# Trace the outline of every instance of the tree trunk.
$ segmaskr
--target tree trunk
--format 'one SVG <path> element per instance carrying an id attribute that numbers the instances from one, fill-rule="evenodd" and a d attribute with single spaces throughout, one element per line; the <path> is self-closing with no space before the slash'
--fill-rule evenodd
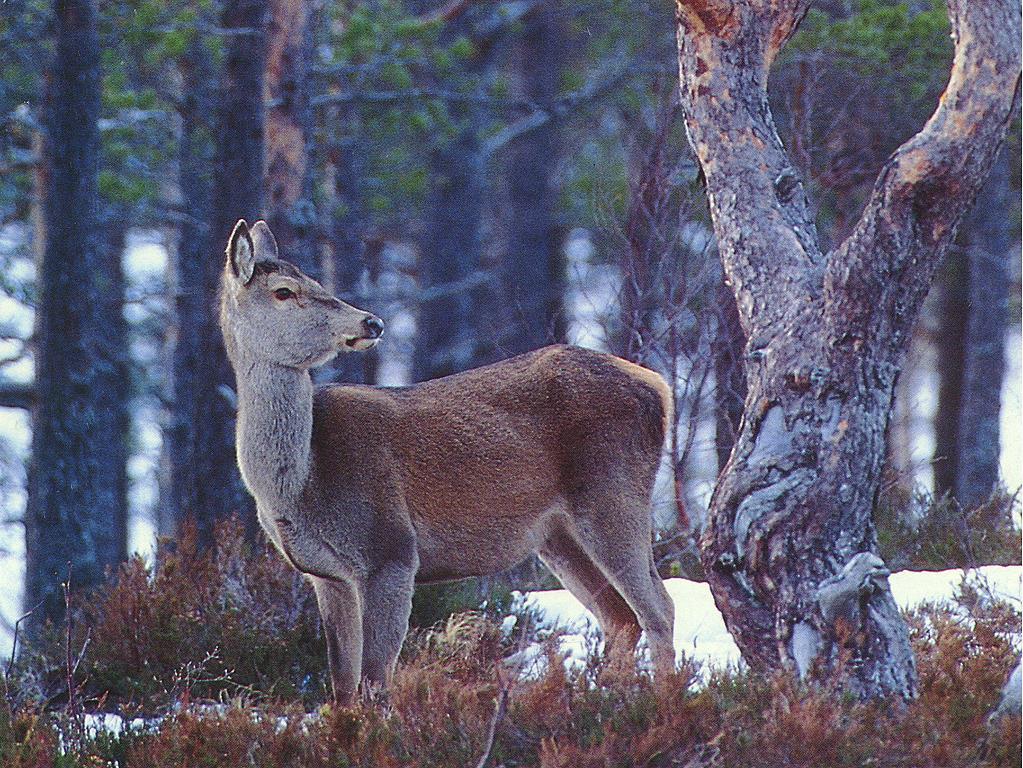
<path id="1" fill-rule="evenodd" d="M 221 27 L 238 31 L 227 36 L 221 95 L 214 132 L 216 140 L 212 202 L 212 253 L 205 257 L 203 277 L 203 299 L 206 310 L 200 330 L 200 358 L 207 367 L 201 369 L 204 392 L 197 405 L 196 473 L 200 479 L 195 515 L 200 543 L 211 543 L 215 522 L 238 513 L 251 535 L 257 530 L 254 505 L 242 483 L 236 462 L 234 426 L 234 378 L 225 353 L 217 319 L 217 293 L 227 239 L 238 218 L 257 219 L 261 217 L 264 162 L 264 128 L 263 83 L 267 0 L 224 0 Z"/>
<path id="2" fill-rule="evenodd" d="M 415 381 L 424 381 L 472 368 L 478 362 L 482 346 L 479 336 L 477 289 L 467 283 L 480 268 L 482 248 L 481 225 L 485 187 L 480 150 L 474 129 L 471 125 L 450 143 L 435 150 L 431 163 L 433 183 L 424 234 L 420 244 L 420 279 L 422 288 L 445 286 L 444 294 L 421 303 L 413 361 L 413 377 Z"/>
<path id="3" fill-rule="evenodd" d="M 270 105 L 266 117 L 266 166 L 265 185 L 268 219 L 284 258 L 315 279 L 321 279 L 322 271 L 318 252 L 317 219 L 312 193 L 313 177 L 310 162 L 311 117 L 308 87 L 308 71 L 312 50 L 311 8 L 308 0 L 269 0 L 270 20 L 267 37 L 265 80 L 266 101 Z"/>
<path id="4" fill-rule="evenodd" d="M 211 427 L 200 421 L 200 413 L 214 413 L 214 401 L 221 398 L 214 381 L 206 372 L 216 370 L 220 360 L 210 354 L 219 351 L 205 339 L 217 326 L 210 326 L 214 300 L 207 288 L 211 272 L 219 271 L 218 246 L 212 234 L 211 211 L 213 148 L 208 115 L 215 103 L 215 87 L 211 80 L 213 68 L 204 40 L 197 40 L 182 61 L 181 132 L 179 143 L 179 184 L 182 199 L 187 202 L 168 272 L 168 281 L 175 308 L 175 319 L 170 340 L 171 354 L 169 391 L 171 403 L 166 426 L 165 477 L 157 528 L 162 536 L 173 536 L 185 518 L 201 519 L 204 510 L 213 502 L 203 474 L 208 470 L 207 459 L 200 454 L 200 444 L 210 441 L 200 435 Z"/>
<path id="5" fill-rule="evenodd" d="M 702 548 L 703 563 L 717 604 L 745 659 L 756 669 L 786 669 L 805 676 L 818 666 L 856 696 L 916 695 L 916 675 L 906 627 L 892 598 L 877 547 L 872 511 L 879 484 L 886 429 L 900 363 L 923 299 L 959 221 L 983 181 L 1004 135 L 1019 77 L 1020 3 L 949 1 L 956 55 L 946 93 L 926 126 L 888 159 L 853 233 L 831 253 L 822 254 L 806 196 L 775 130 L 766 95 L 769 66 L 810 6 L 808 0 L 692 0 L 678 5 L 681 88 L 689 136 L 705 175 L 720 254 L 748 340 L 746 407 L 739 438 L 714 492 Z"/>
<path id="6" fill-rule="evenodd" d="M 126 338 L 121 310 L 124 294 L 119 266 L 120 251 L 113 253 L 99 218 L 98 175 L 100 140 L 97 122 L 100 114 L 100 56 L 95 7 L 89 0 L 58 0 L 54 3 L 56 50 L 45 93 L 43 137 L 38 183 L 42 212 L 38 274 L 39 296 L 36 317 L 36 402 L 33 411 L 32 457 L 26 525 L 26 608 L 42 604 L 32 618 L 34 632 L 45 618 L 58 619 L 64 614 L 61 582 L 67 579 L 70 565 L 73 589 L 101 582 L 105 570 L 125 557 L 125 426 L 127 418 L 123 384 L 126 379 Z"/>
<path id="7" fill-rule="evenodd" d="M 717 324 L 712 346 L 715 380 L 714 398 L 715 408 L 715 446 L 719 472 L 725 467 L 739 433 L 746 393 L 746 386 L 744 358 L 746 341 L 734 297 L 729 287 L 722 281 L 716 288 L 717 312 Z"/>
<path id="8" fill-rule="evenodd" d="M 957 495 L 956 478 L 959 465 L 960 440 L 959 427 L 963 403 L 963 370 L 965 355 L 967 317 L 969 313 L 968 297 L 969 269 L 963 241 L 964 231 L 958 239 L 957 245 L 950 249 L 938 279 L 940 306 L 937 337 L 935 341 L 939 383 L 937 405 L 934 419 L 935 445 L 933 461 L 934 490 L 937 497 L 947 494 Z"/>
<path id="9" fill-rule="evenodd" d="M 451 116 L 458 133 L 433 148 L 430 159 L 430 188 L 424 218 L 424 228 L 419 241 L 419 285 L 425 292 L 440 291 L 420 303 L 412 375 L 414 381 L 422 381 L 469 369 L 493 357 L 492 340 L 482 338 L 490 308 L 484 300 L 485 292 L 478 279 L 482 268 L 484 200 L 487 188 L 484 153 L 480 138 L 480 130 L 485 121 L 478 100 L 450 105 Z M 411 6 L 422 17 L 445 18 L 441 39 L 449 42 L 462 34 L 472 39 L 474 51 L 465 64 L 465 76 L 477 79 L 481 83 L 494 63 L 495 41 L 493 34 L 483 34 L 474 26 L 477 16 L 472 13 L 473 4 L 466 4 L 452 17 L 446 19 L 447 5 L 428 0 L 420 0 Z M 491 9 L 485 4 L 477 4 L 482 13 Z"/>
<path id="10" fill-rule="evenodd" d="M 560 125 L 558 121 L 550 122 L 515 139 L 508 149 L 507 170 L 509 197 L 506 222 L 508 245 L 501 264 L 504 300 L 508 318 L 500 343 L 502 352 L 512 355 L 564 340 L 566 329 L 563 301 L 566 267 L 563 250 L 564 229 L 559 214 L 559 195 L 554 180 L 560 149 Z M 521 83 L 522 97 L 538 107 L 552 112 L 564 70 L 568 31 L 564 22 L 566 9 L 556 2 L 544 4 L 526 18 L 515 46 L 514 59 Z"/>
<path id="11" fill-rule="evenodd" d="M 333 208 L 331 246 L 334 275 L 334 290 L 340 294 L 353 292 L 358 289 L 367 266 L 365 255 L 366 215 L 359 182 L 360 176 L 356 148 L 358 144 L 356 137 L 345 137 L 331 153 L 333 160 Z M 373 383 L 367 375 L 368 352 L 355 355 L 340 355 L 333 363 L 333 377 L 340 381 L 350 383 Z"/>
<path id="12" fill-rule="evenodd" d="M 132 438 L 132 385 L 129 328 L 125 315 L 125 275 L 123 266 L 127 240 L 129 218 L 126 211 L 111 211 L 103 227 L 104 235 L 103 252 L 104 262 L 96 305 L 101 317 L 102 334 L 97 344 L 101 349 L 97 358 L 103 368 L 102 381 L 97 384 L 97 410 L 107 414 L 111 421 L 112 431 L 104 438 L 103 459 L 104 482 L 114 488 L 114 503 L 106 514 L 110 515 L 111 536 L 107 544 L 109 559 L 118 562 L 127 559 L 129 520 L 128 483 L 127 468 Z"/>
<path id="13" fill-rule="evenodd" d="M 1008 307 L 1008 265 L 1011 248 L 1011 212 L 1018 202 L 1011 190 L 1009 152 L 1003 149 L 968 221 L 966 251 L 969 268 L 968 311 L 965 334 L 961 411 L 960 415 L 958 463 L 956 475 L 956 497 L 965 507 L 972 508 L 989 498 L 999 480 L 1001 390 L 1004 373 L 1004 349 Z"/>

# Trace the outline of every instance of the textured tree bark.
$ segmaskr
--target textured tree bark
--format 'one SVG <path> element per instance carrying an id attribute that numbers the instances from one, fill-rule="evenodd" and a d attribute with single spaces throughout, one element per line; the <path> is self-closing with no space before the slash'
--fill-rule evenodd
<path id="1" fill-rule="evenodd" d="M 470 126 L 449 144 L 435 150 L 431 163 L 433 182 L 424 234 L 420 244 L 420 281 L 424 288 L 465 282 L 480 269 L 482 246 L 481 224 L 485 186 L 481 154 L 474 127 Z M 479 337 L 478 290 L 467 285 L 463 288 L 421 304 L 413 360 L 413 377 L 415 381 L 424 381 L 472 368 L 478 362 L 482 345 Z"/>
<path id="2" fill-rule="evenodd" d="M 962 393 L 959 428 L 959 453 L 955 484 L 957 499 L 967 508 L 972 508 L 989 498 L 999 479 L 1001 391 L 1004 375 L 1005 334 L 1008 317 L 1008 266 L 1012 244 L 1012 207 L 1018 204 L 1011 190 L 1009 153 L 1003 149 L 969 218 L 966 255 L 969 267 L 968 310 L 965 332 Z"/>
<path id="3" fill-rule="evenodd" d="M 90 0 L 57 0 L 54 4 L 55 54 L 47 82 L 43 116 L 43 141 L 37 180 L 42 209 L 38 274 L 39 295 L 35 331 L 36 378 L 29 493 L 26 524 L 26 608 L 40 607 L 33 615 L 30 631 L 37 631 L 45 618 L 58 619 L 64 614 L 61 582 L 67 579 L 70 564 L 72 584 L 82 587 L 99 583 L 106 569 L 124 557 L 126 399 L 119 397 L 126 374 L 125 337 L 121 311 L 124 290 L 114 257 L 99 217 L 98 172 L 100 140 L 97 122 L 100 114 L 100 55 L 95 6 Z"/>
<path id="4" fill-rule="evenodd" d="M 315 279 L 321 279 L 322 271 L 317 246 L 317 216 L 312 193 L 313 179 L 309 162 L 310 155 L 311 119 L 307 76 L 312 47 L 311 9 L 308 0 L 269 0 L 270 18 L 268 30 L 264 87 L 269 107 L 266 114 L 266 164 L 265 185 L 268 219 L 283 256 Z"/>
<path id="5" fill-rule="evenodd" d="M 566 328 L 562 303 L 565 284 L 564 229 L 560 219 L 558 194 L 553 177 L 559 160 L 560 125 L 553 121 L 514 140 L 508 149 L 507 170 L 509 201 L 505 225 L 508 235 L 508 245 L 501 264 L 504 297 L 508 318 L 500 344 L 503 353 L 516 354 L 564 339 Z M 521 80 L 522 96 L 540 107 L 551 110 L 558 95 L 566 58 L 568 31 L 564 22 L 566 11 L 558 2 L 543 4 L 523 21 L 522 31 L 515 43 L 515 65 Z"/>
<path id="6" fill-rule="evenodd" d="M 203 458 L 199 455 L 200 433 L 206 426 L 200 423 L 199 411 L 212 412 L 213 406 L 208 404 L 201 408 L 199 403 L 220 397 L 212 381 L 204 372 L 215 369 L 219 361 L 204 357 L 216 348 L 205 343 L 203 334 L 211 332 L 209 314 L 214 300 L 207 292 L 208 272 L 220 268 L 217 245 L 212 235 L 211 212 L 213 145 L 209 115 L 215 103 L 215 86 L 211 79 L 214 69 L 204 40 L 194 42 L 181 64 L 182 92 L 179 109 L 181 128 L 179 147 L 179 185 L 182 199 L 187 202 L 187 210 L 178 228 L 177 241 L 168 269 L 168 281 L 175 308 L 175 320 L 168 339 L 171 357 L 168 390 L 170 405 L 164 432 L 166 436 L 158 529 L 161 536 L 173 536 L 184 518 L 199 515 L 199 510 L 211 501 L 206 496 Z"/>
<path id="7" fill-rule="evenodd" d="M 717 288 L 717 328 L 712 344 L 715 380 L 714 398 L 715 406 L 715 446 L 719 472 L 725 467 L 739 433 L 746 394 L 746 384 L 744 362 L 746 340 L 731 289 L 723 281 Z"/>
<path id="8" fill-rule="evenodd" d="M 932 464 L 935 494 L 940 497 L 946 494 L 957 495 L 956 480 L 960 459 L 960 419 L 963 403 L 963 368 L 965 359 L 966 327 L 969 310 L 969 267 L 962 241 L 967 232 L 961 230 L 957 245 L 950 249 L 936 282 L 940 301 L 940 315 L 938 319 L 938 334 L 935 342 L 939 381 L 937 405 L 934 418 L 935 446 Z"/>
<path id="9" fill-rule="evenodd" d="M 199 484 L 196 510 L 191 511 L 196 520 L 200 543 L 211 543 L 215 522 L 237 513 L 252 536 L 257 530 L 254 504 L 242 484 L 235 457 L 235 411 L 233 399 L 234 378 L 225 354 L 216 316 L 216 295 L 228 236 L 238 218 L 259 219 L 263 210 L 264 130 L 263 80 L 267 0 L 224 0 L 220 25 L 237 33 L 227 36 L 220 102 L 214 132 L 216 143 L 211 215 L 213 251 L 205 260 L 203 276 L 203 299 L 206 310 L 200 327 L 203 393 L 197 405 L 197 431 L 196 456 Z"/>
<path id="10" fill-rule="evenodd" d="M 1019 80 L 1020 2 L 949 2 L 956 53 L 948 88 L 926 127 L 889 157 L 853 233 L 830 254 L 821 251 L 806 196 L 775 130 L 766 94 L 769 65 L 810 6 L 808 0 L 692 0 L 678 2 L 679 54 L 683 103 L 690 140 L 703 168 L 721 257 L 747 337 L 747 396 L 741 433 L 714 492 L 701 554 L 716 602 L 745 659 L 755 668 L 789 670 L 805 676 L 818 666 L 856 696 L 915 695 L 916 677 L 907 632 L 887 585 L 872 520 L 894 387 L 901 359 L 924 296 L 962 216 L 983 181 L 1004 134 Z"/>

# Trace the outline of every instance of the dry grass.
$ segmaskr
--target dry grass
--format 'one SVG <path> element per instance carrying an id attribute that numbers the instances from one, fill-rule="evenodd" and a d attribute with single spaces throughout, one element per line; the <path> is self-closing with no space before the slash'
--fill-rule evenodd
<path id="1" fill-rule="evenodd" d="M 1019 635 L 1018 610 L 967 589 L 954 611 L 929 606 L 909 616 L 921 682 L 921 697 L 910 705 L 854 702 L 822 687 L 800 686 L 785 678 L 763 679 L 739 671 L 717 672 L 698 685 L 698 671 L 687 662 L 672 679 L 656 681 L 594 656 L 582 667 L 566 668 L 555 644 L 548 642 L 546 671 L 537 677 L 517 679 L 506 659 L 521 647 L 486 616 L 465 613 L 410 636 L 389 695 L 349 709 L 325 706 L 324 657 L 314 605 L 307 589 L 269 553 L 247 550 L 237 529 L 229 529 L 217 554 L 201 555 L 185 540 L 151 572 L 136 560 L 122 568 L 113 584 L 87 601 L 78 625 L 92 634 L 79 674 L 79 698 L 88 708 L 161 717 L 155 723 L 115 735 L 86 733 L 79 718 L 66 714 L 58 671 L 63 648 L 42 644 L 25 656 L 10 677 L 6 706 L 0 706 L 0 765 L 20 768 L 50 766 L 211 767 L 244 766 L 476 768 L 485 753 L 488 766 L 703 768 L 832 768 L 870 766 L 885 768 L 958 768 L 1020 765 L 1020 718 L 1006 718 L 989 728 L 986 719 L 1016 658 L 1012 638 Z M 506 706 L 494 707 L 505 692 Z"/>

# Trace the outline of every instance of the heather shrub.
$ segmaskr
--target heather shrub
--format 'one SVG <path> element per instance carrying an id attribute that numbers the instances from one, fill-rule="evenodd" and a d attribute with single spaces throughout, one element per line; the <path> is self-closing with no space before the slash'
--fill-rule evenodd
<path id="1" fill-rule="evenodd" d="M 998 489 L 987 501 L 972 509 L 965 509 L 951 496 L 935 497 L 920 488 L 910 491 L 894 483 L 881 496 L 875 510 L 875 515 L 881 556 L 892 569 L 936 570 L 974 567 L 978 565 L 1021 565 L 1020 529 L 1014 524 L 1020 507 L 1018 496 Z"/>
<path id="2" fill-rule="evenodd" d="M 300 576 L 264 545 L 248 545 L 237 520 L 220 525 L 215 552 L 200 553 L 190 532 L 186 530 L 175 547 L 163 551 L 151 571 L 136 557 L 121 568 L 112 586 L 84 608 L 82 622 L 93 631 L 88 657 L 92 687 L 121 701 L 165 701 L 183 696 L 211 698 L 242 693 L 273 698 L 322 700 L 326 678 L 326 652 L 319 630 L 319 617 L 314 594 Z"/>
<path id="3" fill-rule="evenodd" d="M 551 665 L 546 680 L 533 690 L 524 692 L 516 713 L 539 746 L 537 764 L 546 768 L 646 765 L 673 765 L 683 756 L 699 756 L 720 725 L 720 716 L 706 692 L 699 692 L 694 689 L 695 669 L 686 663 L 670 679 L 653 681 L 650 677 L 625 670 L 619 665 L 609 665 L 595 673 L 591 668 L 575 674 L 564 674 Z M 563 712 L 562 718 L 537 717 L 544 711 L 544 701 Z"/>
<path id="4" fill-rule="evenodd" d="M 23 657 L 5 682 L 0 718 L 0 766 L 210 767 L 245 766 L 474 768 L 487 753 L 489 766 L 700 768 L 989 768 L 1019 765 L 1021 730 L 1018 716 L 987 723 L 1005 679 L 1018 657 L 1019 607 L 995 599 L 975 580 L 964 586 L 954 606 L 925 606 L 908 614 L 920 681 L 919 698 L 912 702 L 857 702 L 832 689 L 826 677 L 807 685 L 784 676 L 766 677 L 744 669 L 702 670 L 685 660 L 671 678 L 654 680 L 622 658 L 606 659 L 594 651 L 567 664 L 555 633 L 538 646 L 535 617 L 521 616 L 513 629 L 488 610 L 457 614 L 429 628 L 410 631 L 390 690 L 346 709 L 327 705 L 325 660 L 312 591 L 271 551 L 247 545 L 237 525 L 222 529 L 217 553 L 199 553 L 187 534 L 177 547 L 163 551 L 153 569 L 138 560 L 127 563 L 104 589 L 78 597 L 73 626 L 73 657 L 85 646 L 75 678 L 75 697 L 68 701 L 60 627 Z M 81 709 L 151 718 L 114 734 L 86 728 Z"/>
<path id="5" fill-rule="evenodd" d="M 0 765 L 10 768 L 47 768 L 54 765 L 57 749 L 57 735 L 48 719 L 28 709 L 16 710 L 0 706 Z"/>
<path id="6" fill-rule="evenodd" d="M 84 650 L 79 668 L 80 694 L 85 700 L 103 700 L 106 706 L 127 707 L 129 711 L 152 712 L 182 698 L 214 699 L 245 694 L 252 698 L 301 699 L 308 703 L 322 700 L 326 689 L 326 651 L 319 629 L 319 617 L 314 594 L 301 577 L 265 546 L 246 543 L 240 523 L 232 521 L 218 527 L 216 551 L 200 552 L 187 526 L 175 545 L 162 547 L 153 568 L 137 555 L 121 566 L 104 588 L 74 597 L 72 654 Z M 24 686 L 34 686 L 36 700 L 63 701 L 66 696 L 65 645 L 64 628 L 51 627 L 19 659 L 19 676 Z"/>

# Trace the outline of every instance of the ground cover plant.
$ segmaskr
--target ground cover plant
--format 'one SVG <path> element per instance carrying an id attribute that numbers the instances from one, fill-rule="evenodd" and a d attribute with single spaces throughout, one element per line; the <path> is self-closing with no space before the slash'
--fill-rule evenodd
<path id="1" fill-rule="evenodd" d="M 0 765 L 21 768 L 51 766 L 273 766 L 424 766 L 652 767 L 915 766 L 922 768 L 1017 765 L 1022 744 L 1019 716 L 988 722 L 1003 682 L 1018 658 L 1019 606 L 994 599 L 980 586 L 963 588 L 954 605 L 925 605 L 908 615 L 920 679 L 920 698 L 908 704 L 861 703 L 840 695 L 824 678 L 805 685 L 784 677 L 761 677 L 744 670 L 703 670 L 683 659 L 674 678 L 659 680 L 593 652 L 583 662 L 566 665 L 555 635 L 538 629 L 533 617 L 520 615 L 512 632 L 498 614 L 463 612 L 410 634 L 391 690 L 348 709 L 327 705 L 325 656 L 312 594 L 272 551 L 246 543 L 240 526 L 222 526 L 216 552 L 200 552 L 187 533 L 150 568 L 139 559 L 125 564 L 107 586 L 90 595 L 72 596 L 73 621 L 22 652 L 4 674 L 4 700 L 0 709 Z M 121 725 L 112 731 L 97 728 L 97 713 L 118 713 Z"/>

